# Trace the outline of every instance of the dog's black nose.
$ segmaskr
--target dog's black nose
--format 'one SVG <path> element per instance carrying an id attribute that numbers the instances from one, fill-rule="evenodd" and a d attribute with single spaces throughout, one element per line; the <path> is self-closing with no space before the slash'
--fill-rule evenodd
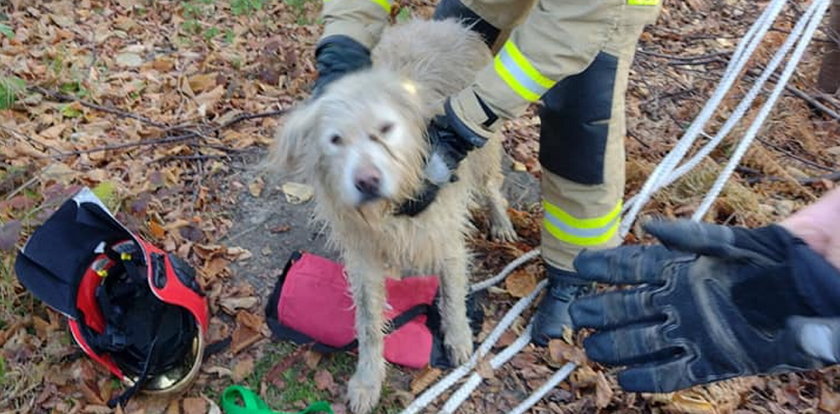
<path id="1" fill-rule="evenodd" d="M 381 175 L 378 169 L 374 167 L 370 167 L 366 168 L 362 168 L 357 171 L 354 178 L 354 183 L 357 190 L 367 199 L 377 198 L 380 194 Z"/>

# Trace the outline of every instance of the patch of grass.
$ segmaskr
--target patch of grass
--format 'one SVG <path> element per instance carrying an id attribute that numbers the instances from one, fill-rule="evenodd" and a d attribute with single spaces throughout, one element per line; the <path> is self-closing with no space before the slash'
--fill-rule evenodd
<path id="1" fill-rule="evenodd" d="M 10 108 L 15 102 L 26 90 L 26 84 L 24 80 L 15 76 L 10 76 L 8 77 L 0 77 L 0 110 Z"/>
<path id="2" fill-rule="evenodd" d="M 230 4 L 231 12 L 236 16 L 246 15 L 250 15 L 257 11 L 261 10 L 264 5 L 268 3 L 268 0 L 231 0 Z"/>
<path id="3" fill-rule="evenodd" d="M 412 15 L 412 12 L 409 7 L 401 7 L 395 19 L 399 22 L 405 22 L 411 19 Z"/>
<path id="4" fill-rule="evenodd" d="M 14 38 L 15 33 L 13 29 L 9 26 L 5 24 L 1 23 L 0 24 L 0 34 L 1 34 L 9 38 Z"/>
<path id="5" fill-rule="evenodd" d="M 234 42 L 235 38 L 235 34 L 232 29 L 229 29 L 229 28 L 225 30 L 223 39 L 226 43 L 231 44 Z"/>
<path id="6" fill-rule="evenodd" d="M 309 369 L 300 358 L 279 376 L 284 383 L 282 389 L 269 384 L 266 393 L 266 403 L 275 410 L 289 410 L 304 404 L 310 404 L 316 401 L 326 401 L 330 403 L 342 402 L 345 385 L 355 370 L 356 357 L 348 353 L 339 353 L 324 356 L 315 370 Z M 275 342 L 266 347 L 264 356 L 256 362 L 253 373 L 245 380 L 245 384 L 252 389 L 258 390 L 263 379 L 273 367 L 291 354 L 297 349 L 297 345 L 287 342 Z M 327 391 L 318 389 L 314 381 L 314 373 L 324 368 L 332 374 L 335 382 L 340 388 L 339 395 L 332 395 Z M 375 412 L 380 413 L 398 413 L 402 408 L 390 402 L 394 393 L 387 382 L 383 386 L 381 404 Z"/>
<path id="7" fill-rule="evenodd" d="M 315 0 L 284 0 L 284 3 L 290 7 L 296 19 L 296 24 L 301 25 L 310 25 L 313 21 L 307 14 L 307 10 L 306 5 L 314 1 Z"/>

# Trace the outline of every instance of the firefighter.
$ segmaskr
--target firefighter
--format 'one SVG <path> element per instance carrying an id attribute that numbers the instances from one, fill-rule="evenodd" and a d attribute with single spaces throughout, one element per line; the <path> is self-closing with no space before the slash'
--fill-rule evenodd
<path id="1" fill-rule="evenodd" d="M 438 137 L 430 160 L 452 170 L 475 148 L 481 146 L 499 129 L 504 121 L 522 116 L 531 103 L 542 102 L 539 113 L 541 123 L 539 159 L 542 167 L 541 191 L 545 214 L 542 231 L 542 254 L 550 283 L 549 290 L 540 303 L 532 331 L 534 344 L 545 345 L 550 338 L 561 337 L 564 326 L 571 326 L 568 308 L 571 301 L 585 292 L 592 284 L 576 276 L 572 266 L 574 258 L 584 249 L 603 249 L 620 245 L 618 230 L 625 179 L 625 96 L 629 71 L 637 41 L 645 25 L 655 22 L 661 7 L 659 0 L 441 0 L 435 11 L 434 19 L 459 18 L 481 35 L 495 55 L 493 61 L 480 71 L 471 86 L 445 100 L 444 113 L 429 125 L 428 133 Z M 347 73 L 370 65 L 370 50 L 376 43 L 387 21 L 392 5 L 390 0 L 326 0 L 322 14 L 325 24 L 324 33 L 316 48 L 317 79 L 312 90 L 315 96 L 328 83 Z M 402 214 L 419 215 L 433 201 L 437 190 L 447 182 L 435 182 L 430 179 L 424 191 L 400 209 Z"/>
<path id="2" fill-rule="evenodd" d="M 619 383 L 625 390 L 640 392 L 671 392 L 694 385 L 740 376 L 810 370 L 840 363 L 840 189 L 835 189 L 820 200 L 779 223 L 756 229 L 738 228 L 686 221 L 648 223 L 645 228 L 664 244 L 653 246 L 628 246 L 594 252 L 581 252 L 574 263 L 580 277 L 587 280 L 636 287 L 577 299 L 571 305 L 571 314 L 576 327 L 594 328 L 598 331 L 583 342 L 589 358 L 602 363 L 627 367 L 618 374 Z"/>

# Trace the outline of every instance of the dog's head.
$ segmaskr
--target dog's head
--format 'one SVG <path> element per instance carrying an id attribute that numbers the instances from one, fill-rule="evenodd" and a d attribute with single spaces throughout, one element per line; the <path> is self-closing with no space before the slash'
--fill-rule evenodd
<path id="1" fill-rule="evenodd" d="M 366 70 L 345 76 L 327 86 L 322 95 L 304 104 L 291 113 L 277 135 L 272 153 L 273 165 L 298 180 L 310 183 L 324 195 L 348 207 L 357 208 L 378 202 L 403 200 L 417 189 L 421 181 L 424 154 L 429 147 L 424 138 L 426 114 L 416 86 L 393 72 L 378 70 Z"/>

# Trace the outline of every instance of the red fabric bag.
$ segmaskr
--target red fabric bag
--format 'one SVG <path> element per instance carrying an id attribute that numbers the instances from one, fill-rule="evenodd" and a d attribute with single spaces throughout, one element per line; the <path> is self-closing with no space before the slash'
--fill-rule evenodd
<path id="1" fill-rule="evenodd" d="M 343 266 L 330 260 L 308 253 L 295 253 L 287 265 L 270 298 L 266 311 L 268 323 L 277 339 L 290 340 L 300 344 L 313 344 L 314 349 L 321 352 L 349 351 L 357 348 L 354 305 Z M 384 341 L 384 358 L 390 362 L 412 368 L 421 368 L 430 364 L 443 367 L 450 366 L 443 350 L 439 314 L 435 306 L 438 284 L 436 276 L 415 276 L 400 280 L 386 279 L 387 302 L 384 317 L 391 322 Z"/>

